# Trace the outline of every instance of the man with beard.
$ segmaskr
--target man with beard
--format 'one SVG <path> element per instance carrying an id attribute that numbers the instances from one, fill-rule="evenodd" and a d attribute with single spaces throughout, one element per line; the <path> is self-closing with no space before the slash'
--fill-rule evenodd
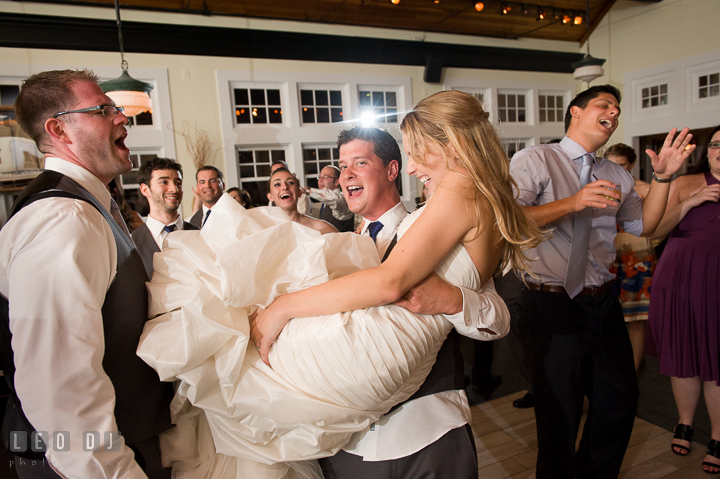
<path id="1" fill-rule="evenodd" d="M 15 105 L 19 124 L 33 139 L 46 158 L 45 169 L 20 195 L 4 228 L 0 232 L 0 273 L 2 350 L 3 370 L 12 391 L 3 431 L 10 434 L 2 438 L 16 456 L 14 465 L 19 478 L 64 477 L 170 478 L 169 470 L 161 468 L 157 435 L 170 427 L 169 404 L 173 395 L 172 385 L 158 381 L 157 374 L 134 353 L 147 318 L 147 275 L 116 205 L 104 185 L 132 168 L 125 142 L 128 119 L 99 86 L 97 78 L 92 72 L 66 70 L 37 73 L 24 81 Z M 31 440 L 18 445 L 23 436 Z"/>
<path id="2" fill-rule="evenodd" d="M 153 268 L 153 254 L 162 250 L 165 237 L 170 233 L 177 230 L 195 230 L 199 228 L 180 219 L 178 211 L 183 199 L 183 175 L 181 165 L 173 159 L 156 157 L 142 165 L 138 171 L 138 181 L 141 193 L 148 199 L 150 210 L 146 223 L 132 232 L 132 237 L 142 258 L 148 277 L 152 278 Z"/>
<path id="3" fill-rule="evenodd" d="M 201 208 L 190 218 L 189 223 L 199 228 L 203 226 L 207 220 L 211 212 L 211 208 L 215 205 L 224 192 L 223 174 L 219 169 L 213 166 L 206 165 L 200 168 L 196 174 L 197 187 L 193 190 L 196 196 L 196 200 L 199 198 L 202 204 Z"/>

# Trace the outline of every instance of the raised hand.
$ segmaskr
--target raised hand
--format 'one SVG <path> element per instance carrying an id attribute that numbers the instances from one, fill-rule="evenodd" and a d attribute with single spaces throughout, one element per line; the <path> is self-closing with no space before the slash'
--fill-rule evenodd
<path id="1" fill-rule="evenodd" d="M 653 168 L 657 176 L 663 178 L 668 178 L 678 171 L 685 161 L 696 148 L 695 144 L 690 144 L 693 135 L 689 133 L 689 128 L 685 128 L 675 137 L 677 129 L 673 128 L 666 137 L 662 148 L 658 155 L 652 149 L 647 149 L 646 152 L 651 160 Z"/>

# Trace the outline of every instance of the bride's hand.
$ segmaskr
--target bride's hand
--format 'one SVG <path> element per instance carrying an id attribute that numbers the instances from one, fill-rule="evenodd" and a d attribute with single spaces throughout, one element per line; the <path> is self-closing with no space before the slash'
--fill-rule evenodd
<path id="1" fill-rule="evenodd" d="M 265 309 L 259 308 L 251 317 L 251 329 L 250 334 L 253 341 L 258 348 L 261 358 L 266 364 L 270 365 L 268 356 L 271 346 L 284 327 L 288 320 L 280 317 L 274 313 L 272 305 Z"/>

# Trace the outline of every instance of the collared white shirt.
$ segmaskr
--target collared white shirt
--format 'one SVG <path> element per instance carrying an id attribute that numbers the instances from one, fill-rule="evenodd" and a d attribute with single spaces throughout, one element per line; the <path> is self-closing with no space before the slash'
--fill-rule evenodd
<path id="1" fill-rule="evenodd" d="M 380 417 L 369 430 L 355 433 L 343 450 L 361 456 L 366 461 L 379 461 L 390 460 L 406 457 L 417 452 L 436 441 L 451 430 L 469 423 L 471 416 L 469 404 L 464 390 L 451 390 L 415 399 L 386 415 Z M 464 302 L 462 312 L 446 317 L 455 327 L 459 333 L 474 339 L 498 339 L 508 334 L 510 318 L 507 308 L 495 289 L 491 279 L 480 293 L 462 287 Z M 384 257 L 387 248 L 407 213 L 403 205 L 400 203 L 376 220 L 384 224 L 376 238 L 376 244 L 380 258 Z M 478 328 L 485 328 L 495 331 L 496 335 L 478 332 Z M 371 220 L 366 220 L 361 234 L 366 235 Z"/>
<path id="2" fill-rule="evenodd" d="M 516 153 L 511 162 L 510 171 L 517 184 L 518 204 L 526 206 L 538 206 L 569 197 L 579 191 L 582 157 L 587 153 L 583 147 L 567 136 L 558 144 L 533 146 Z M 606 179 L 621 186 L 622 195 L 619 207 L 593 208 L 590 240 L 587 256 L 587 267 L 584 283 L 586 287 L 599 286 L 616 277 L 609 270 L 616 257 L 614 241 L 618 224 L 628 233 L 639 236 L 643 229 L 642 200 L 634 190 L 635 181 L 625 169 L 604 158 L 594 158 L 591 181 Z M 531 269 L 539 278 L 528 278 L 529 281 L 563 286 L 571 244 L 575 214 L 568 214 L 547 226 L 554 228 L 553 236 L 527 252 Z"/>
<path id="3" fill-rule="evenodd" d="M 149 215 L 145 223 L 153 238 L 161 251 L 163 250 L 163 244 L 164 240 L 169 233 L 164 230 L 165 226 L 175 225 L 178 230 L 183 230 L 183 221 L 179 214 L 175 221 L 168 224 L 167 225 Z"/>
<path id="4" fill-rule="evenodd" d="M 37 201 L 23 208 L 0 231 L 0 292 L 10 300 L 10 325 L 16 370 L 15 386 L 26 416 L 37 430 L 50 432 L 51 439 L 46 456 L 54 469 L 64 476 L 82 478 L 145 478 L 130 449 L 124 445 L 118 453 L 102 449 L 89 452 L 83 451 L 83 431 L 99 431 L 102 439 L 105 431 L 118 431 L 114 416 L 115 394 L 113 386 L 103 367 L 104 339 L 101 309 L 108 289 L 116 273 L 116 246 L 111 228 L 95 207 L 85 201 L 68 198 L 52 198 Z M 101 181 L 85 169 L 59 158 L 46 158 L 45 169 L 59 172 L 75 180 L 110 210 L 110 195 Z M 69 432 L 69 452 L 55 452 L 52 434 L 61 431 Z"/>

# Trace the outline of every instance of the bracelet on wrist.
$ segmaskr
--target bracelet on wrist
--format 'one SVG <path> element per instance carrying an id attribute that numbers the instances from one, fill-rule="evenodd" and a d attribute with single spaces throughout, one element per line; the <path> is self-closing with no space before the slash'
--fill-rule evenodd
<path id="1" fill-rule="evenodd" d="M 673 176 L 671 176 L 667 178 L 662 178 L 658 177 L 654 171 L 652 173 L 652 180 L 654 180 L 658 183 L 669 183 L 673 181 Z"/>

